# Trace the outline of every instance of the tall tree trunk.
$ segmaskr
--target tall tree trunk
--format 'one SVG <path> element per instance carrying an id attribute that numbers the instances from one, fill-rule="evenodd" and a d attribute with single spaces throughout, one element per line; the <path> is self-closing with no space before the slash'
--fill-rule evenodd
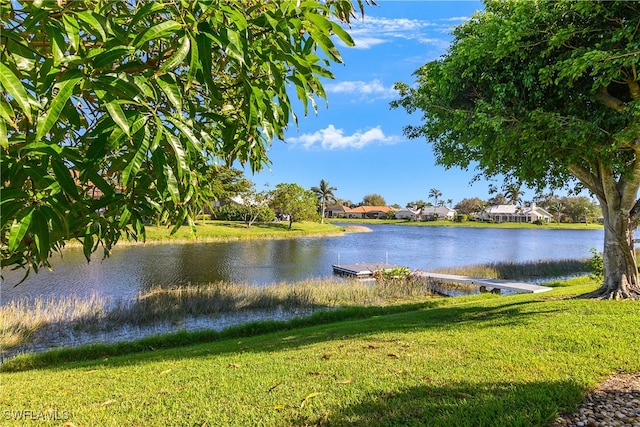
<path id="1" fill-rule="evenodd" d="M 569 166 L 571 173 L 581 181 L 598 199 L 600 203 L 604 220 L 604 248 L 603 252 L 604 282 L 600 288 L 584 296 L 588 297 L 610 299 L 622 299 L 627 298 L 640 299 L 640 285 L 634 243 L 634 232 L 637 227 L 636 222 L 640 208 L 640 202 L 637 198 L 640 185 L 640 156 L 637 155 L 628 174 L 624 174 L 617 179 L 615 171 L 606 163 L 599 161 L 592 164 L 590 170 L 586 169 L 574 164 Z"/>
<path id="2" fill-rule="evenodd" d="M 640 298 L 640 286 L 634 242 L 633 232 L 635 228 L 635 220 L 629 217 L 629 214 L 623 211 L 612 211 L 606 207 L 603 211 L 604 219 L 604 249 L 603 253 L 604 271 L 604 283 L 600 288 L 586 296 L 599 298 L 610 299 Z"/>

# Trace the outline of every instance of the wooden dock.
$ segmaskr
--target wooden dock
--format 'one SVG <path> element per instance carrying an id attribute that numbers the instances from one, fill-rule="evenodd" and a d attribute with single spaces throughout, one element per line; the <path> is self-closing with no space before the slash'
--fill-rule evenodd
<path id="1" fill-rule="evenodd" d="M 497 279 L 477 278 L 466 276 L 462 276 L 446 274 L 434 273 L 417 271 L 412 274 L 428 279 L 432 279 L 447 282 L 471 284 L 483 287 L 497 289 L 501 289 L 519 293 L 539 293 L 552 290 L 553 288 L 534 284 Z"/>
<path id="2" fill-rule="evenodd" d="M 404 267 L 384 262 L 364 262 L 366 263 L 346 264 L 338 264 L 332 265 L 334 274 L 336 274 L 361 278 L 374 276 L 374 272 L 391 270 L 397 268 L 402 268 Z"/>

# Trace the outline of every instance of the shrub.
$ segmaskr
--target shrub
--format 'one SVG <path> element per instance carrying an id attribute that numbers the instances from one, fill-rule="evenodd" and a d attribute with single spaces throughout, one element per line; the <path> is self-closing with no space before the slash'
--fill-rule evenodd
<path id="1" fill-rule="evenodd" d="M 454 221 L 459 223 L 466 222 L 470 219 L 469 218 L 468 215 L 464 214 L 457 214 L 454 219 Z"/>
<path id="2" fill-rule="evenodd" d="M 590 278 L 600 283 L 604 280 L 604 270 L 603 255 L 601 252 L 597 252 L 596 248 L 591 248 L 592 257 L 587 261 L 587 266 L 591 271 Z"/>

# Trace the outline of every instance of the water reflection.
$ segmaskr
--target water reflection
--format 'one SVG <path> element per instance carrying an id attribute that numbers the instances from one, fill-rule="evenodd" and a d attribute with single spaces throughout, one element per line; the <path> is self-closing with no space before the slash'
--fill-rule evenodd
<path id="1" fill-rule="evenodd" d="M 292 282 L 314 277 L 332 277 L 332 265 L 339 260 L 344 263 L 389 261 L 393 263 L 427 271 L 437 268 L 504 261 L 521 262 L 545 259 L 573 259 L 590 257 L 590 248 L 602 248 L 603 230 L 496 229 L 441 227 L 420 227 L 385 225 L 371 225 L 372 232 L 348 234 L 342 237 L 308 238 L 188 244 L 156 244 L 144 246 L 125 246 L 116 248 L 111 257 L 103 261 L 98 258 L 87 264 L 80 248 L 65 249 L 64 258 L 53 258 L 54 272 L 45 271 L 30 277 L 16 288 L 11 287 L 22 278 L 20 272 L 3 271 L 4 281 L 0 288 L 0 300 L 4 303 L 15 298 L 39 296 L 44 297 L 75 293 L 80 296 L 96 294 L 117 298 L 130 298 L 155 286 L 170 286 L 190 282 L 194 283 L 224 280 L 261 285 L 285 281 Z"/>

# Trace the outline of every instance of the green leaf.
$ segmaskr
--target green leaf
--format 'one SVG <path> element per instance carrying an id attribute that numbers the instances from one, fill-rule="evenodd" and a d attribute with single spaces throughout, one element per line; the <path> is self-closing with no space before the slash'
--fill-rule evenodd
<path id="1" fill-rule="evenodd" d="M 178 205 L 180 201 L 180 194 L 178 182 L 173 172 L 173 171 L 169 165 L 165 164 L 164 167 L 164 171 L 166 178 L 167 189 L 173 202 Z"/>
<path id="2" fill-rule="evenodd" d="M 7 149 L 8 149 L 9 145 L 6 126 L 5 121 L 4 119 L 0 119 L 0 148 Z"/>
<path id="3" fill-rule="evenodd" d="M 15 117 L 15 113 L 11 107 L 10 103 L 5 102 L 2 100 L 0 100 L 0 117 L 2 117 L 7 123 L 11 124 L 14 129 L 19 130 L 18 126 L 14 122 Z"/>
<path id="4" fill-rule="evenodd" d="M 182 111 L 182 97 L 180 89 L 178 87 L 176 80 L 174 76 L 165 74 L 156 79 L 158 84 L 167 97 L 170 102 L 178 111 Z"/>
<path id="5" fill-rule="evenodd" d="M 79 49 L 80 42 L 79 29 L 79 24 L 73 16 L 69 14 L 62 14 L 62 18 L 66 33 L 67 37 L 76 51 Z"/>
<path id="6" fill-rule="evenodd" d="M 229 44 L 226 46 L 228 54 L 243 64 L 245 63 L 244 52 L 242 45 L 242 40 L 238 32 L 228 29 L 227 29 L 226 33 Z"/>
<path id="7" fill-rule="evenodd" d="M 303 15 L 324 33 L 328 33 L 332 29 L 332 25 L 330 21 L 326 18 L 314 12 L 308 12 Z"/>
<path id="8" fill-rule="evenodd" d="M 0 83 L 5 89 L 15 100 L 27 117 L 30 123 L 32 120 L 30 102 L 30 98 L 20 80 L 4 63 L 0 62 Z"/>
<path id="9" fill-rule="evenodd" d="M 135 153 L 132 159 L 128 162 L 127 166 L 123 169 L 122 176 L 122 180 L 126 188 L 130 188 L 130 181 L 134 179 L 141 166 L 143 162 L 147 157 L 150 141 L 150 130 L 148 126 L 145 126 L 144 133 L 142 140 Z"/>
<path id="10" fill-rule="evenodd" d="M 177 51 L 162 64 L 158 70 L 158 74 L 165 73 L 174 69 L 180 65 L 188 55 L 190 48 L 190 41 L 189 37 L 183 36 L 181 40 L 181 44 Z"/>
<path id="11" fill-rule="evenodd" d="M 94 244 L 93 233 L 92 235 L 91 225 L 90 225 L 86 227 L 83 243 L 83 252 L 85 257 L 87 261 L 90 261 L 91 255 L 93 251 Z"/>
<path id="12" fill-rule="evenodd" d="M 63 81 L 53 86 L 58 88 L 58 93 L 53 99 L 49 108 L 45 114 L 40 116 L 38 120 L 36 134 L 36 140 L 40 142 L 46 134 L 55 124 L 57 122 L 61 112 L 73 92 L 75 86 L 83 77 L 82 75 L 78 76 L 76 75 L 80 73 L 76 70 L 72 70 L 68 73 L 77 76 Z"/>
<path id="13" fill-rule="evenodd" d="M 200 68 L 202 71 L 202 80 L 199 82 L 205 84 L 209 87 L 209 90 L 213 90 L 215 87 L 211 73 L 211 68 L 213 64 L 211 59 L 211 55 L 205 55 L 204 52 L 211 52 L 211 39 L 203 32 L 211 29 L 203 24 L 201 32 L 195 37 L 198 45 L 198 51 L 203 53 L 200 57 Z"/>
<path id="14" fill-rule="evenodd" d="M 174 152 L 176 160 L 177 169 L 178 177 L 182 178 L 185 171 L 188 170 L 187 163 L 187 156 L 183 147 L 180 140 L 174 135 L 173 135 L 169 129 L 164 128 L 164 132 L 166 137 Z"/>
<path id="15" fill-rule="evenodd" d="M 149 2 L 138 10 L 129 24 L 129 28 L 134 28 L 142 18 L 158 11 L 164 10 L 165 6 L 164 6 L 163 2 Z"/>
<path id="16" fill-rule="evenodd" d="M 51 160 L 51 165 L 55 176 L 59 184 L 66 194 L 75 198 L 78 199 L 79 197 L 76 184 L 69 172 L 69 169 L 60 158 L 54 156 Z"/>
<path id="17" fill-rule="evenodd" d="M 127 118 L 119 104 L 114 100 L 112 100 L 110 95 L 104 90 L 100 89 L 94 89 L 94 91 L 103 104 L 113 121 L 118 125 L 127 136 L 130 136 L 130 129 L 129 124 Z"/>
<path id="18" fill-rule="evenodd" d="M 49 236 L 50 232 L 47 218 L 38 209 L 34 210 L 31 222 L 31 228 L 35 241 L 39 260 L 43 261 L 47 259 L 50 248 Z"/>
<path id="19" fill-rule="evenodd" d="M 342 41 L 348 46 L 355 46 L 355 43 L 350 34 L 342 28 L 340 24 L 335 22 L 332 22 L 332 30 L 340 39 Z"/>
<path id="20" fill-rule="evenodd" d="M 191 46 L 190 55 L 190 61 L 189 68 L 187 74 L 187 81 L 185 86 L 185 90 L 188 90 L 191 86 L 197 72 L 200 68 L 201 65 L 199 61 L 199 50 L 198 45 L 196 40 L 192 38 L 190 42 Z"/>
<path id="21" fill-rule="evenodd" d="M 27 213 L 19 221 L 15 221 L 11 228 L 9 236 L 8 251 L 12 252 L 16 251 L 18 247 L 21 243 L 27 232 L 30 226 L 34 209 L 32 206 Z"/>
<path id="22" fill-rule="evenodd" d="M 138 35 L 134 41 L 133 44 L 136 48 L 140 48 L 143 44 L 151 40 L 164 36 L 164 35 L 174 33 L 182 28 L 181 24 L 177 22 L 172 20 L 168 20 L 160 23 L 149 28 Z"/>
<path id="23" fill-rule="evenodd" d="M 46 26 L 46 32 L 48 36 L 51 47 L 51 51 L 53 59 L 53 65 L 57 67 L 58 66 L 65 61 L 65 57 L 66 45 L 65 40 L 63 35 L 59 29 L 51 26 Z"/>
<path id="24" fill-rule="evenodd" d="M 75 13 L 78 18 L 87 24 L 99 34 L 103 42 L 107 40 L 106 34 L 102 25 L 96 17 L 95 13 L 88 11 L 81 11 Z M 95 34 L 94 31 L 90 33 Z"/>
<path id="25" fill-rule="evenodd" d="M 117 46 L 95 56 L 93 60 L 93 66 L 98 69 L 105 67 L 110 67 L 116 64 L 117 60 L 134 52 L 134 48 L 126 46 Z"/>
<path id="26" fill-rule="evenodd" d="M 309 28 L 309 32 L 311 36 L 321 48 L 325 54 L 326 54 L 333 60 L 337 62 L 342 63 L 343 61 L 341 57 L 339 52 L 333 43 L 330 38 L 323 33 L 314 28 Z"/>
<path id="27" fill-rule="evenodd" d="M 168 119 L 191 143 L 195 151 L 201 151 L 201 142 L 197 139 L 190 126 L 186 125 L 185 123 L 174 117 L 168 117 Z"/>

